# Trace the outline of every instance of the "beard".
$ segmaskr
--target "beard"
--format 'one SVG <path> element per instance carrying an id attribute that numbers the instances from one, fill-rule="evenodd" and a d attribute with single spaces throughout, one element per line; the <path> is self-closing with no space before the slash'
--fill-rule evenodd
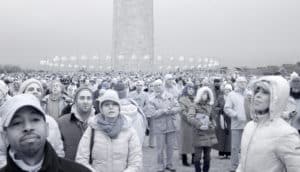
<path id="1" fill-rule="evenodd" d="M 300 92 L 293 92 L 291 89 L 290 94 L 290 96 L 294 98 L 295 99 L 300 99 Z"/>
<path id="2" fill-rule="evenodd" d="M 20 144 L 20 146 L 18 151 L 23 154 L 23 155 L 28 157 L 32 157 L 38 153 L 43 147 L 45 145 L 45 141 L 42 141 L 41 137 L 40 136 L 36 136 L 38 137 L 33 141 L 22 141 L 21 139 Z"/>

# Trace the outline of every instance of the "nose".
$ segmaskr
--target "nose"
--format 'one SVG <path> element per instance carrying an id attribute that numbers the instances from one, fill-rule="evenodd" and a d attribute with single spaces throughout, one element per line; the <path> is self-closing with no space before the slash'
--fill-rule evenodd
<path id="1" fill-rule="evenodd" d="M 28 121 L 24 122 L 23 132 L 24 131 L 25 132 L 29 132 L 33 130 L 33 125 L 29 122 Z"/>
<path id="2" fill-rule="evenodd" d="M 260 98 L 262 93 L 261 90 L 260 91 L 256 93 L 254 97 L 256 98 Z"/>

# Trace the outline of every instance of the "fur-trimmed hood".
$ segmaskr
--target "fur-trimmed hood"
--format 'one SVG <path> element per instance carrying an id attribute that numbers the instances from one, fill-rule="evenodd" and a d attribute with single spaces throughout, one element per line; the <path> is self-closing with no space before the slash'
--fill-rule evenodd
<path id="1" fill-rule="evenodd" d="M 213 105 L 214 103 L 214 98 L 212 90 L 208 87 L 206 86 L 202 86 L 204 87 L 200 87 L 197 91 L 196 98 L 195 96 L 194 103 L 199 103 L 203 94 L 206 92 L 207 92 L 210 99 L 209 104 L 209 105 Z"/>
<path id="2" fill-rule="evenodd" d="M 254 84 L 254 85 L 258 83 L 259 82 L 266 82 L 269 84 L 270 90 L 270 98 L 271 100 L 269 108 L 270 110 L 270 114 L 269 119 L 273 119 L 279 117 L 283 114 L 285 109 L 286 109 L 288 100 L 289 98 L 289 91 L 290 89 L 289 84 L 287 80 L 280 76 L 266 76 L 259 78 Z M 256 115 L 254 112 L 253 108 L 251 108 L 251 115 L 255 120 Z M 252 100 L 253 102 L 253 98 L 252 96 Z"/>

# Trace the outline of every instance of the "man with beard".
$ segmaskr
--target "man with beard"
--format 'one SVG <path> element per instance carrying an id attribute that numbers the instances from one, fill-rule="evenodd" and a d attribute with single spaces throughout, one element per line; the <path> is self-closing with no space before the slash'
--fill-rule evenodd
<path id="1" fill-rule="evenodd" d="M 80 87 L 76 92 L 74 96 L 74 103 L 71 108 L 71 113 L 68 114 L 60 117 L 58 120 L 59 127 L 62 135 L 63 143 L 64 141 L 65 157 L 66 159 L 75 160 L 76 153 L 77 151 L 77 147 L 80 140 L 87 127 L 87 122 L 89 118 L 89 117 L 94 116 L 95 112 L 93 108 L 93 92 L 90 88 L 86 87 Z"/>
<path id="2" fill-rule="evenodd" d="M 46 139 L 49 131 L 48 125 L 46 122 L 46 115 L 42 108 L 38 99 L 34 96 L 30 94 L 21 94 L 13 97 L 4 103 L 0 110 L 0 114 L 3 115 L 0 125 L 1 133 L 4 135 L 9 146 L 7 149 L 7 165 L 0 170 L 0 172 L 22 172 L 26 171 L 31 172 L 65 172 L 69 171 L 76 172 L 88 172 L 88 169 L 74 162 L 58 157 L 51 145 Z"/>
<path id="3" fill-rule="evenodd" d="M 291 122 L 292 126 L 297 129 L 300 134 L 300 77 L 298 76 L 294 78 L 293 78 L 290 83 L 290 87 L 291 87 L 290 91 L 290 95 L 295 101 L 296 109 L 296 113 L 293 113 L 295 116 L 292 117 Z"/>

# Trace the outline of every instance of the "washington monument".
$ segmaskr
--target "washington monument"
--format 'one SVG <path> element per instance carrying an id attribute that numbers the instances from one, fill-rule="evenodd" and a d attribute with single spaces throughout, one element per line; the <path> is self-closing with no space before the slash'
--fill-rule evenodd
<path id="1" fill-rule="evenodd" d="M 150 70 L 153 63 L 154 53 L 154 42 L 153 7 L 153 0 L 114 0 L 113 9 L 113 36 L 112 55 L 114 67 L 115 70 L 141 70 L 145 71 Z"/>

